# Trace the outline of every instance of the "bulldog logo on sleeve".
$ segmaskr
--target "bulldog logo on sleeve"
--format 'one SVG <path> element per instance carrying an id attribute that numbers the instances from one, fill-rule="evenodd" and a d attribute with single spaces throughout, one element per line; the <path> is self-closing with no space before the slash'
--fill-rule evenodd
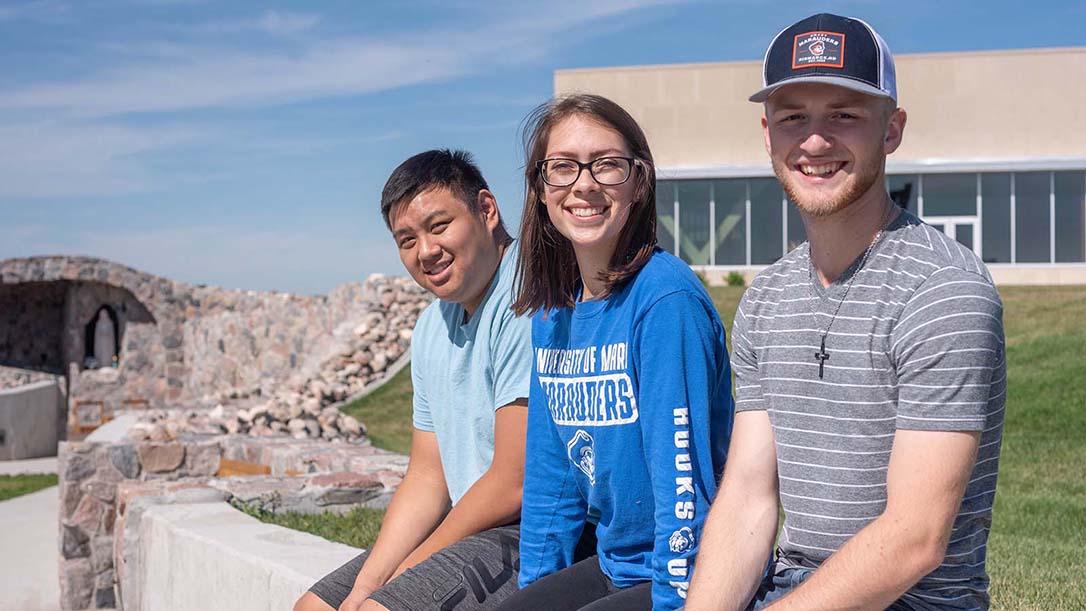
<path id="1" fill-rule="evenodd" d="M 590 434 L 583 430 L 578 429 L 567 445 L 567 453 L 571 462 L 575 465 L 588 477 L 590 484 L 595 485 L 594 472 L 595 463 L 594 454 L 594 441 Z"/>
<path id="2" fill-rule="evenodd" d="M 669 538 L 669 548 L 672 553 L 680 553 L 685 552 L 693 548 L 694 544 L 694 535 L 692 529 L 684 526 L 673 532 Z"/>

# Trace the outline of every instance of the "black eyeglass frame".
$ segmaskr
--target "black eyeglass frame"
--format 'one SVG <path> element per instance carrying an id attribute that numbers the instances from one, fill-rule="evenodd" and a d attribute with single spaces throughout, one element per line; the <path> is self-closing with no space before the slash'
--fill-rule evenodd
<path id="1" fill-rule="evenodd" d="M 602 186 L 618 186 L 626 183 L 633 175 L 635 170 L 641 163 L 639 159 L 632 157 L 615 156 L 611 155 L 597 158 L 585 163 L 583 163 L 575 159 L 565 158 L 549 158 L 540 160 L 536 162 L 536 170 L 543 182 L 549 186 L 561 188 L 570 186 L 576 183 L 585 169 L 589 171 L 590 175 L 595 182 Z M 595 174 L 591 166 L 600 161 L 609 159 L 620 159 L 626 161 L 629 165 L 629 170 L 625 178 L 620 182 L 608 184 L 599 180 Z M 565 184 L 554 184 L 547 180 L 546 175 L 543 171 L 544 164 L 549 161 L 566 161 L 574 163 L 578 166 L 578 171 L 573 180 Z"/>

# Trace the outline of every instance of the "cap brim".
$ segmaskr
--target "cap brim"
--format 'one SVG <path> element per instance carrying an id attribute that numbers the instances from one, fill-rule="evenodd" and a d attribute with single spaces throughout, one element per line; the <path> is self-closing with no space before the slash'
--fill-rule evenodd
<path id="1" fill-rule="evenodd" d="M 782 80 L 758 91 L 748 98 L 750 102 L 762 103 L 766 101 L 774 92 L 783 87 L 794 84 L 803 83 L 823 83 L 838 86 L 869 95 L 890 99 L 894 99 L 889 93 L 864 82 L 845 77 L 825 75 L 806 76 L 794 77 Z"/>

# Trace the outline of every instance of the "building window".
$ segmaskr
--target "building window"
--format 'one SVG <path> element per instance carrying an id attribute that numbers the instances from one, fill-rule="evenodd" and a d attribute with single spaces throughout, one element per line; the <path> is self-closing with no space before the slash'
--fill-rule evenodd
<path id="1" fill-rule="evenodd" d="M 708 265 L 710 261 L 710 217 L 711 185 L 710 181 L 682 181 L 677 184 L 677 199 L 679 203 L 679 213 L 681 233 L 678 237 L 680 257 L 690 265 Z"/>
<path id="2" fill-rule="evenodd" d="M 713 182 L 713 198 L 715 206 L 715 265 L 746 265 L 746 216 L 747 182 L 744 178 L 736 180 L 717 180 Z"/>
<path id="3" fill-rule="evenodd" d="M 939 216 L 977 216 L 977 194 L 976 173 L 967 174 L 924 174 L 923 179 L 923 214 L 924 218 Z"/>
<path id="4" fill-rule="evenodd" d="M 919 215 L 917 204 L 917 200 L 919 192 L 919 178 L 915 175 L 895 175 L 887 177 L 887 188 L 891 197 L 898 205 L 915 214 Z"/>
<path id="5" fill-rule="evenodd" d="M 772 264 L 783 255 L 782 248 L 784 195 L 776 178 L 757 178 L 749 180 L 750 190 L 750 223 L 751 255 L 750 259 L 752 264 Z"/>
<path id="6" fill-rule="evenodd" d="M 887 176 L 886 186 L 894 202 L 917 215 L 981 255 L 985 263 L 1086 263 L 1086 170 L 1067 171 L 997 172 L 932 174 L 907 174 Z M 658 238 L 660 247 L 677 254 L 692 265 L 768 265 L 806 241 L 805 229 L 796 206 L 786 200 L 778 181 L 773 177 L 753 178 L 659 181 L 657 194 Z"/>
<path id="7" fill-rule="evenodd" d="M 1051 262 L 1050 246 L 1050 172 L 1024 172 L 1015 174 L 1015 262 L 1020 263 Z"/>
<path id="8" fill-rule="evenodd" d="M 982 214 L 981 227 L 983 260 L 987 263 L 1012 263 L 1011 252 L 1011 175 L 1007 173 L 985 173 L 981 178 Z"/>
<path id="9" fill-rule="evenodd" d="M 1055 262 L 1086 262 L 1086 172 L 1080 171 L 1056 172 L 1054 176 L 1055 244 Z"/>
<path id="10" fill-rule="evenodd" d="M 675 253 L 675 237 L 676 229 L 674 212 L 675 206 L 675 183 L 668 181 L 658 181 L 656 193 L 657 235 L 658 247 L 670 253 Z"/>
<path id="11" fill-rule="evenodd" d="M 791 251 L 807 240 L 806 237 L 805 228 L 798 210 L 793 202 L 789 201 L 787 205 L 787 251 Z"/>

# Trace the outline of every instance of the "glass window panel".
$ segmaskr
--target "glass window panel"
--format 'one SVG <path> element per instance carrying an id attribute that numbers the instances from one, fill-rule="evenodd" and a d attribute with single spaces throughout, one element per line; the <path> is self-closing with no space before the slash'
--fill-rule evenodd
<path id="1" fill-rule="evenodd" d="M 675 253 L 675 224 L 674 213 L 675 187 L 673 181 L 657 181 L 656 196 L 657 228 L 658 247 L 670 253 Z"/>
<path id="2" fill-rule="evenodd" d="M 1015 174 L 1015 198 L 1016 262 L 1050 262 L 1049 241 L 1050 237 L 1049 218 L 1050 172 L 1025 172 Z"/>
<path id="3" fill-rule="evenodd" d="M 1011 228 L 1010 209 L 1011 177 L 1010 173 L 987 173 L 982 175 L 981 193 L 982 197 L 982 209 L 981 236 L 983 259 L 986 263 L 1011 263 Z"/>
<path id="4" fill-rule="evenodd" d="M 709 214 L 711 181 L 699 181 L 685 180 L 677 182 L 677 197 L 679 204 L 680 223 L 679 252 L 682 259 L 692 265 L 707 265 L 709 261 L 709 248 L 710 221 Z"/>
<path id="5" fill-rule="evenodd" d="M 914 214 L 918 214 L 917 201 L 919 187 L 918 184 L 918 177 L 915 175 L 895 175 L 887 177 L 887 189 L 894 201 Z"/>
<path id="6" fill-rule="evenodd" d="M 924 217 L 939 216 L 976 216 L 976 173 L 968 174 L 924 174 L 923 179 L 923 211 Z"/>
<path id="7" fill-rule="evenodd" d="M 1086 209 L 1086 172 L 1080 171 L 1056 172 L 1055 177 L 1055 261 L 1060 262 L 1086 262 Z"/>
<path id="8" fill-rule="evenodd" d="M 715 204 L 715 220 L 716 224 L 715 235 L 716 242 L 715 265 L 746 265 L 746 179 L 737 180 L 718 180 L 713 183 L 713 197 Z"/>
<path id="9" fill-rule="evenodd" d="M 974 227 L 973 223 L 966 223 L 962 224 L 955 224 L 955 237 L 957 241 L 967 247 L 968 249 L 973 250 L 973 235 Z"/>
<path id="10" fill-rule="evenodd" d="M 756 264 L 771 264 L 782 256 L 782 235 L 783 231 L 782 208 L 783 192 L 776 178 L 758 178 L 750 180 L 751 222 L 751 263 Z"/>
<path id="11" fill-rule="evenodd" d="M 789 201 L 787 205 L 787 238 L 788 242 L 787 246 L 789 251 L 794 249 L 806 241 L 806 237 L 805 228 L 797 208 L 793 202 Z"/>

